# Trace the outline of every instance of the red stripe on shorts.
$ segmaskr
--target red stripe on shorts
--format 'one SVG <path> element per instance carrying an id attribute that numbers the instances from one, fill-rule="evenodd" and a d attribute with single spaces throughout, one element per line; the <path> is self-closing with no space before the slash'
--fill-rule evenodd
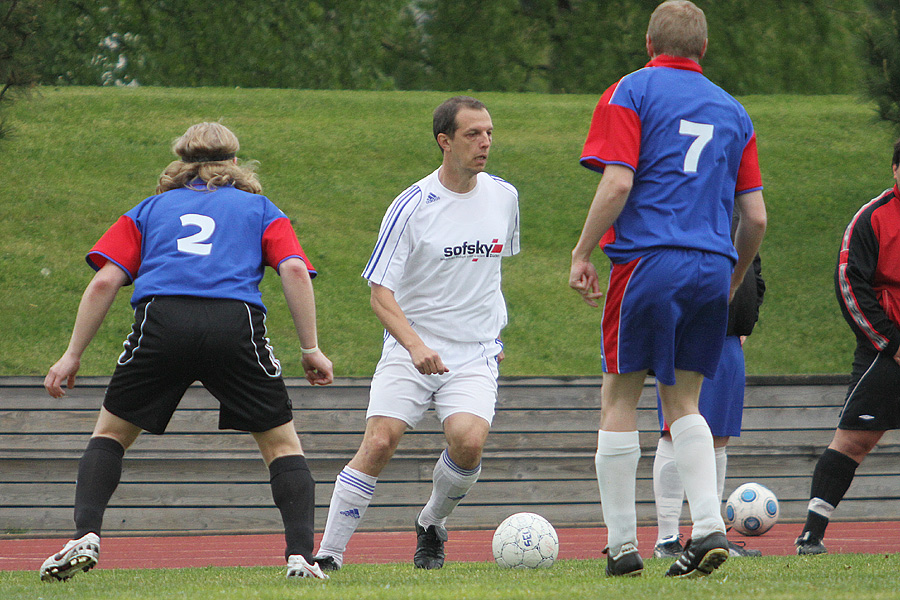
<path id="1" fill-rule="evenodd" d="M 602 330 L 602 349 L 605 362 L 605 370 L 609 373 L 619 373 L 619 337 L 622 303 L 628 284 L 633 273 L 641 259 L 639 258 L 629 262 L 618 264 L 614 263 L 612 267 L 601 326 Z"/>

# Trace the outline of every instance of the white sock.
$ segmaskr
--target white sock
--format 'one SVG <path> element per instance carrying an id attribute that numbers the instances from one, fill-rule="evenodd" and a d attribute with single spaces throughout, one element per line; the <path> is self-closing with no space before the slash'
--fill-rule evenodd
<path id="1" fill-rule="evenodd" d="M 698 539 L 717 531 L 724 533 L 725 529 L 717 493 L 717 479 L 715 455 L 711 432 L 704 418 L 698 414 L 689 414 L 670 424 L 670 431 L 673 442 L 675 459 L 688 502 L 693 523 L 692 538 Z"/>
<path id="2" fill-rule="evenodd" d="M 641 455 L 638 431 L 624 432 L 611 432 L 600 430 L 598 434 L 598 449 L 595 458 L 595 463 L 604 521 L 608 531 L 608 546 L 610 555 L 615 556 L 623 544 L 630 543 L 637 547 L 635 494 L 637 466 Z"/>
<path id="3" fill-rule="evenodd" d="M 431 525 L 444 526 L 447 518 L 474 485 L 480 475 L 481 469 L 480 463 L 475 469 L 464 469 L 455 464 L 450 458 L 446 448 L 439 458 L 433 470 L 433 490 L 430 498 L 418 517 L 419 524 L 426 528 Z"/>
<path id="4" fill-rule="evenodd" d="M 676 538 L 679 534 L 679 523 L 684 501 L 684 490 L 675 461 L 674 448 L 672 440 L 660 437 L 653 464 L 653 483 L 658 529 L 657 543 Z"/>
<path id="5" fill-rule="evenodd" d="M 333 557 L 340 567 L 342 564 L 342 556 L 351 537 L 357 528 L 373 496 L 377 478 L 345 466 L 336 479 L 324 533 L 317 555 Z"/>
<path id="6" fill-rule="evenodd" d="M 719 503 L 721 508 L 724 493 L 727 465 L 727 457 L 726 446 L 715 447 L 716 476 L 717 474 L 717 490 Z"/>

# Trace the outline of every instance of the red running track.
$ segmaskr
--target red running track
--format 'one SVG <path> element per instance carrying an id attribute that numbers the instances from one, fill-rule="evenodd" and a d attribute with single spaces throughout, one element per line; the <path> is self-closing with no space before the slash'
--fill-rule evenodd
<path id="1" fill-rule="evenodd" d="M 171 568 L 217 566 L 279 566 L 285 563 L 283 556 L 284 541 L 282 535 L 227 535 L 151 537 L 103 537 L 101 559 L 97 568 Z M 830 553 L 860 553 L 875 554 L 900 552 L 900 522 L 836 522 L 829 525 L 825 543 Z M 415 533 L 410 532 L 359 532 L 354 535 L 345 554 L 345 563 L 381 563 L 410 561 L 415 547 Z M 59 550 L 67 539 L 0 539 L 0 571 L 37 570 L 46 557 Z M 560 542 L 559 559 L 600 559 L 606 539 L 605 527 L 557 529 Z M 492 560 L 491 543 L 492 531 L 451 531 L 446 548 L 448 561 L 475 562 Z M 802 529 L 802 524 L 779 524 L 761 537 L 744 537 L 730 532 L 729 539 L 745 541 L 748 548 L 760 549 L 764 555 L 791 555 L 795 553 L 793 542 Z M 639 547 L 644 558 L 651 556 L 655 541 L 655 527 L 641 527 L 638 532 Z M 688 528 L 682 528 L 682 533 L 689 534 Z"/>

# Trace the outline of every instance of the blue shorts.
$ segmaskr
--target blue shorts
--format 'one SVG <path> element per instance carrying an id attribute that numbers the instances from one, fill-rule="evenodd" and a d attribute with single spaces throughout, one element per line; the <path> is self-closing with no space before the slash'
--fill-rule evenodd
<path id="1" fill-rule="evenodd" d="M 625 373 L 649 370 L 662 384 L 675 385 L 675 369 L 701 373 L 709 379 L 715 376 L 727 327 L 728 298 L 733 267 L 731 260 L 724 255 L 687 249 L 664 248 L 656 249 L 630 262 L 613 264 L 602 319 L 602 349 L 603 369 L 604 373 Z"/>
<path id="2" fill-rule="evenodd" d="M 738 437 L 741 433 L 745 386 L 745 362 L 739 336 L 727 336 L 725 341 L 715 378 L 703 380 L 699 402 L 700 413 L 706 420 L 713 435 L 719 437 Z M 658 393 L 657 394 L 660 431 L 668 431 L 668 425 L 664 421 Z"/>

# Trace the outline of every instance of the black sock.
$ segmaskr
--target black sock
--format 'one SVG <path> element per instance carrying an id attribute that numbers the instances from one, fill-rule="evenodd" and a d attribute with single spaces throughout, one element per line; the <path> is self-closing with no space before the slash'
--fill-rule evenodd
<path id="1" fill-rule="evenodd" d="M 104 437 L 92 437 L 89 442 L 79 462 L 75 494 L 74 517 L 76 529 L 75 540 L 90 532 L 100 534 L 104 513 L 110 499 L 120 480 L 122 469 L 122 461 L 125 451 L 124 447 L 115 439 Z"/>
<path id="2" fill-rule="evenodd" d="M 848 456 L 833 449 L 826 449 L 817 462 L 813 475 L 810 495 L 811 499 L 818 499 L 827 503 L 835 508 L 843 498 L 852 483 L 858 463 Z M 803 532 L 809 531 L 815 538 L 822 539 L 828 524 L 830 515 L 826 516 L 809 510 Z"/>
<path id="3" fill-rule="evenodd" d="M 281 514 L 285 530 L 285 538 L 286 544 L 285 559 L 292 555 L 302 555 L 308 562 L 312 558 L 314 539 L 314 515 L 315 483 L 303 455 L 286 455 L 273 460 L 269 466 L 271 487 L 274 501 Z"/>

